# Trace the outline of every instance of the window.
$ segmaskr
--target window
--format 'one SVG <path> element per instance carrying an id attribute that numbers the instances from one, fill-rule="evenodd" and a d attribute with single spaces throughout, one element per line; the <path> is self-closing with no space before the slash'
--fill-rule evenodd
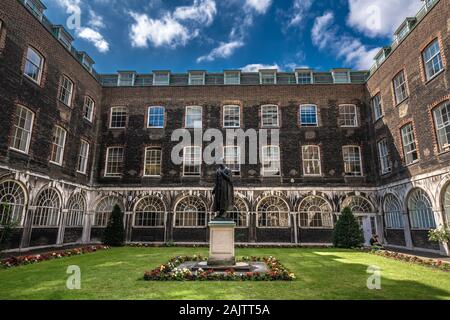
<path id="1" fill-rule="evenodd" d="M 230 168 L 234 175 L 240 176 L 240 165 L 241 161 L 240 157 L 241 157 L 240 151 L 240 147 L 238 146 L 225 146 L 224 149 L 224 163 Z"/>
<path id="2" fill-rule="evenodd" d="M 401 204 L 397 197 L 392 194 L 388 194 L 385 198 L 384 203 L 384 213 L 386 228 L 389 229 L 403 229 L 404 227 L 403 219 L 402 208 Z"/>
<path id="3" fill-rule="evenodd" d="M 315 146 L 311 145 L 309 146 L 302 146 L 302 156 L 303 174 L 306 176 L 320 176 L 321 174 L 320 146 Z"/>
<path id="4" fill-rule="evenodd" d="M 356 146 L 344 146 L 343 149 L 344 171 L 346 176 L 362 176 L 362 169 L 361 158 L 360 147 Z"/>
<path id="5" fill-rule="evenodd" d="M 107 149 L 106 160 L 105 177 L 121 177 L 122 173 L 124 158 L 124 148 L 122 147 L 111 147 Z"/>
<path id="6" fill-rule="evenodd" d="M 345 198 L 341 206 L 342 209 L 348 207 L 351 209 L 354 214 L 358 214 L 373 213 L 374 211 L 373 205 L 366 199 L 364 197 L 358 196 L 351 196 Z"/>
<path id="7" fill-rule="evenodd" d="M 444 214 L 445 220 L 447 227 L 450 227 L 450 184 L 448 184 L 445 190 L 445 193 L 443 201 Z"/>
<path id="8" fill-rule="evenodd" d="M 381 98 L 381 94 L 376 94 L 372 99 L 372 106 L 375 122 L 383 116 L 382 103 Z"/>
<path id="9" fill-rule="evenodd" d="M 348 71 L 333 71 L 332 74 L 334 83 L 339 84 L 351 83 L 350 82 L 350 75 Z"/>
<path id="10" fill-rule="evenodd" d="M 405 100 L 407 97 L 408 99 L 407 85 L 405 75 L 403 70 L 394 78 L 393 82 L 395 99 L 396 104 L 398 104 Z"/>
<path id="11" fill-rule="evenodd" d="M 312 72 L 308 71 L 304 71 L 300 72 L 296 72 L 296 78 L 297 84 L 312 84 L 313 82 Z"/>
<path id="12" fill-rule="evenodd" d="M 118 79 L 118 86 L 134 86 L 135 80 L 135 75 L 137 75 L 133 72 L 119 72 Z"/>
<path id="13" fill-rule="evenodd" d="M 62 76 L 59 96 L 59 100 L 65 104 L 66 105 L 70 107 L 72 102 L 73 86 L 73 82 L 66 77 L 67 76 Z"/>
<path id="14" fill-rule="evenodd" d="M 110 124 L 110 128 L 121 129 L 125 128 L 127 123 L 127 114 L 128 112 L 126 107 L 112 107 L 111 110 Z"/>
<path id="15" fill-rule="evenodd" d="M 355 105 L 347 104 L 343 105 L 339 105 L 339 125 L 342 127 L 357 127 L 358 125 L 358 120 L 357 109 Z"/>
<path id="16" fill-rule="evenodd" d="M 83 196 L 78 192 L 70 197 L 69 201 L 67 206 L 68 210 L 65 220 L 65 227 L 82 227 L 84 222 L 84 217 L 86 210 L 86 202 Z"/>
<path id="17" fill-rule="evenodd" d="M 153 75 L 153 85 L 158 86 L 162 86 L 169 85 L 170 83 L 170 73 L 168 72 L 154 72 Z"/>
<path id="18" fill-rule="evenodd" d="M 450 102 L 447 101 L 442 104 L 433 110 L 436 131 L 437 133 L 439 148 L 441 151 L 445 151 L 450 150 Z"/>
<path id="19" fill-rule="evenodd" d="M 377 145 L 378 145 L 378 152 L 379 160 L 380 164 L 381 174 L 386 174 L 390 172 L 391 172 L 391 168 L 389 151 L 387 139 L 382 139 L 384 140 L 379 141 Z"/>
<path id="20" fill-rule="evenodd" d="M 262 171 L 263 176 L 281 176 L 280 150 L 278 146 L 263 146 L 262 149 Z"/>
<path id="21" fill-rule="evenodd" d="M 427 230 L 436 228 L 435 220 L 431 202 L 430 198 L 428 196 L 422 189 L 416 188 L 410 194 L 407 201 L 408 205 L 408 212 L 410 217 L 411 225 L 411 229 L 427 229 Z"/>
<path id="22" fill-rule="evenodd" d="M 412 123 L 410 123 L 401 128 L 401 133 L 403 146 L 403 150 L 405 159 L 405 163 L 408 165 L 418 161 L 418 151 L 417 153 L 415 138 L 414 131 Z"/>
<path id="23" fill-rule="evenodd" d="M 93 115 L 95 103 L 94 102 L 90 97 L 86 96 L 84 101 L 84 105 L 83 110 L 84 118 L 91 122 L 93 121 Z"/>
<path id="24" fill-rule="evenodd" d="M 301 106 L 300 107 L 300 125 L 303 126 L 318 126 L 317 107 L 314 105 L 303 105 Z"/>
<path id="25" fill-rule="evenodd" d="M 89 152 L 90 146 L 88 142 L 84 140 L 81 140 L 80 145 L 80 149 L 78 159 L 78 168 L 77 170 L 79 173 L 86 174 L 87 170 L 87 165 L 89 156 Z"/>
<path id="26" fill-rule="evenodd" d="M 331 207 L 327 201 L 321 197 L 317 196 L 309 196 L 302 200 L 299 206 L 299 226 L 305 228 L 333 228 L 332 210 Z"/>
<path id="27" fill-rule="evenodd" d="M 46 189 L 40 193 L 37 199 L 37 204 L 35 208 L 32 224 L 33 227 L 57 227 L 59 224 L 60 212 L 60 208 L 61 202 L 60 197 L 57 192 L 53 189 Z"/>
<path id="28" fill-rule="evenodd" d="M 183 151 L 183 175 L 186 176 L 200 176 L 201 172 L 202 153 L 201 147 L 197 146 L 191 146 L 189 147 L 185 147 Z"/>
<path id="29" fill-rule="evenodd" d="M 174 227 L 206 227 L 206 206 L 204 202 L 199 198 L 195 196 L 189 196 L 180 200 L 175 206 L 175 216 Z"/>
<path id="30" fill-rule="evenodd" d="M 40 84 L 42 76 L 43 66 L 44 60 L 42 56 L 36 51 L 32 48 L 28 46 L 26 59 L 25 63 L 24 74 L 26 76 L 30 79 L 38 84 Z"/>
<path id="31" fill-rule="evenodd" d="M 275 84 L 277 83 L 276 80 L 277 71 L 260 71 L 260 84 Z"/>
<path id="32" fill-rule="evenodd" d="M 277 196 L 270 196 L 263 199 L 258 203 L 257 207 L 258 223 L 258 227 L 289 227 L 290 223 L 289 218 L 289 212 L 290 212 L 288 204 L 284 200 Z"/>
<path id="33" fill-rule="evenodd" d="M 198 106 L 190 106 L 186 107 L 186 112 L 185 127 L 188 128 L 202 128 L 202 107 Z"/>
<path id="34" fill-rule="evenodd" d="M 53 138 L 51 151 L 50 162 L 60 165 L 62 165 L 64 154 L 65 145 L 66 137 L 66 130 L 58 126 L 56 126 L 53 134 Z"/>
<path id="35" fill-rule="evenodd" d="M 165 108 L 161 106 L 153 106 L 148 108 L 148 122 L 147 127 L 150 128 L 164 128 L 165 122 Z"/>
<path id="36" fill-rule="evenodd" d="M 149 147 L 145 149 L 144 171 L 144 176 L 160 176 L 161 174 L 161 148 Z"/>
<path id="37" fill-rule="evenodd" d="M 26 204 L 26 196 L 24 190 L 21 185 L 14 181 L 7 180 L 0 183 L 0 224 L 5 224 L 12 221 L 19 223 L 21 226 L 24 217 Z"/>
<path id="38" fill-rule="evenodd" d="M 194 73 L 190 72 L 189 75 L 189 85 L 204 85 L 205 83 L 205 74 L 204 72 Z"/>
<path id="39" fill-rule="evenodd" d="M 110 196 L 103 198 L 98 204 L 95 210 L 94 223 L 92 224 L 96 227 L 106 227 L 110 218 L 112 212 L 115 206 L 118 205 L 121 209 L 123 212 L 123 207 L 120 202 L 118 198 Z"/>
<path id="40" fill-rule="evenodd" d="M 261 107 L 262 126 L 265 127 L 279 127 L 279 123 L 278 106 L 274 105 L 267 105 Z"/>
<path id="41" fill-rule="evenodd" d="M 240 106 L 232 105 L 227 105 L 223 107 L 223 124 L 224 128 L 239 128 L 240 126 Z"/>
<path id="42" fill-rule="evenodd" d="M 234 72 L 230 71 L 228 71 L 224 73 L 224 84 L 227 85 L 239 85 L 240 83 L 240 72 L 238 71 Z"/>
<path id="43" fill-rule="evenodd" d="M 14 122 L 14 130 L 13 137 L 10 148 L 24 153 L 28 154 L 31 138 L 33 126 L 34 118 L 34 113 L 28 109 L 22 106 L 18 105 L 16 108 L 16 112 Z"/>
<path id="44" fill-rule="evenodd" d="M 230 218 L 236 223 L 236 227 L 247 227 L 248 215 L 248 208 L 245 202 L 240 196 L 236 196 L 234 199 L 234 205 L 233 210 L 227 212 Z"/>
<path id="45" fill-rule="evenodd" d="M 154 196 L 149 196 L 140 200 L 137 204 L 135 208 L 134 216 L 134 226 L 139 227 L 164 227 L 165 223 L 165 218 L 166 208 L 162 200 Z"/>
<path id="46" fill-rule="evenodd" d="M 38 0 L 25 0 L 24 3 L 27 9 L 37 18 L 42 21 L 43 16 L 43 12 L 44 8 L 40 1 L 38 3 Z"/>
<path id="47" fill-rule="evenodd" d="M 438 39 L 436 39 L 423 51 L 423 58 L 425 67 L 426 77 L 428 81 L 443 70 L 443 65 Z"/>

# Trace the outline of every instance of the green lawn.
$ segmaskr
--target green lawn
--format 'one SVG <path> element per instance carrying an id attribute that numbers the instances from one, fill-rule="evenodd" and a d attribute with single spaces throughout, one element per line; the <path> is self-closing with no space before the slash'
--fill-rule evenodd
<path id="1" fill-rule="evenodd" d="M 334 249 L 238 249 L 237 255 L 275 256 L 287 267 L 296 274 L 297 280 L 290 282 L 147 282 L 142 279 L 145 270 L 149 270 L 177 255 L 207 254 L 207 248 L 131 248 L 120 248 L 14 268 L 0 271 L 0 299 L 194 299 L 450 299 L 450 274 L 436 270 L 359 252 Z M 67 277 L 66 270 L 69 265 L 77 265 L 81 267 L 82 290 L 68 290 L 65 285 Z M 365 286 L 368 276 L 366 272 L 368 265 L 377 265 L 382 271 L 381 290 L 370 290 Z"/>

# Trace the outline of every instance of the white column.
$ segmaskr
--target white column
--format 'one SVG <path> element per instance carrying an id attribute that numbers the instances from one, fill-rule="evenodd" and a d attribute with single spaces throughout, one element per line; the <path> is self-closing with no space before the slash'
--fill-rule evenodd
<path id="1" fill-rule="evenodd" d="M 411 229 L 407 212 L 403 213 L 404 230 L 404 234 L 406 246 L 407 248 L 411 249 L 413 248 L 413 244 L 411 234 Z"/>

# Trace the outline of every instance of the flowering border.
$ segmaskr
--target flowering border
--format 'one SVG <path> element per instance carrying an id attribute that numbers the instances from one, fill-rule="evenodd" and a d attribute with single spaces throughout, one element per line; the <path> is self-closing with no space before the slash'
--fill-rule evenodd
<path id="1" fill-rule="evenodd" d="M 40 254 L 11 257 L 0 260 L 0 266 L 4 268 L 10 268 L 24 265 L 37 263 L 50 260 L 66 257 L 91 253 L 101 250 L 107 250 L 111 248 L 104 245 L 91 245 L 93 246 L 88 246 L 71 249 L 63 250 Z"/>
<path id="2" fill-rule="evenodd" d="M 425 259 L 415 256 L 387 250 L 373 250 L 369 252 L 372 254 L 378 255 L 383 257 L 397 260 L 416 264 L 437 269 L 446 272 L 450 272 L 450 263 L 435 259 Z"/>
<path id="3" fill-rule="evenodd" d="M 176 270 L 182 263 L 189 261 L 198 262 L 205 261 L 208 259 L 198 255 L 192 256 L 178 256 L 172 259 L 166 264 L 161 265 L 153 270 L 144 272 L 144 280 L 151 281 L 238 281 L 291 281 L 295 279 L 295 275 L 285 267 L 274 257 L 244 257 L 238 260 L 244 262 L 263 262 L 267 265 L 268 269 L 267 273 L 254 272 L 236 273 L 234 269 L 229 269 L 222 273 L 216 273 L 211 269 L 204 270 L 202 269 L 193 272 L 188 269 Z"/>

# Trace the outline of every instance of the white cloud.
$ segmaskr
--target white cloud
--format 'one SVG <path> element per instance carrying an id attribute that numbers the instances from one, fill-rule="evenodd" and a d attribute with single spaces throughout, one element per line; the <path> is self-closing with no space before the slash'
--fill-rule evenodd
<path id="1" fill-rule="evenodd" d="M 348 0 L 350 11 L 347 22 L 349 26 L 354 28 L 370 37 L 387 36 L 391 36 L 404 19 L 408 16 L 414 16 L 422 6 L 424 2 L 417 0 Z"/>
<path id="2" fill-rule="evenodd" d="M 191 6 L 185 6 L 176 8 L 174 12 L 173 17 L 178 20 L 194 20 L 199 23 L 204 24 L 208 26 L 212 23 L 217 12 L 216 5 L 215 1 L 209 0 L 195 0 Z"/>
<path id="3" fill-rule="evenodd" d="M 269 65 L 267 64 L 249 64 L 241 68 L 241 71 L 244 72 L 256 72 L 261 69 L 276 69 L 280 70 L 280 68 L 278 64 Z"/>
<path id="4" fill-rule="evenodd" d="M 260 14 L 264 14 L 268 9 L 271 6 L 272 0 L 246 0 L 245 5 L 245 7 L 255 10 L 256 12 Z"/>
<path id="5" fill-rule="evenodd" d="M 299 26 L 303 24 L 308 12 L 311 8 L 313 3 L 313 0 L 294 0 L 288 19 L 288 27 Z"/>
<path id="6" fill-rule="evenodd" d="M 235 51 L 236 50 L 244 45 L 245 44 L 241 41 L 233 41 L 226 43 L 222 43 L 217 47 L 212 50 L 209 54 L 199 57 L 197 60 L 198 63 L 205 61 L 213 61 L 218 58 L 226 58 L 232 55 Z"/>
<path id="7" fill-rule="evenodd" d="M 373 63 L 373 58 L 380 48 L 369 48 L 366 46 L 358 39 L 349 35 L 340 33 L 338 27 L 334 25 L 334 14 L 331 12 L 326 12 L 325 14 L 316 18 L 311 34 L 313 44 L 321 50 L 327 50 L 335 54 L 339 58 L 343 58 L 346 64 L 354 67 L 358 69 L 369 69 Z"/>
<path id="8" fill-rule="evenodd" d="M 92 43 L 100 52 L 104 53 L 109 51 L 109 44 L 99 32 L 91 28 L 85 27 L 84 27 L 77 30 L 77 36 L 81 38 L 86 40 Z"/>
<path id="9" fill-rule="evenodd" d="M 105 26 L 104 21 L 102 16 L 99 15 L 91 9 L 90 8 L 89 13 L 90 19 L 88 23 L 91 27 L 98 29 L 106 27 Z"/>

